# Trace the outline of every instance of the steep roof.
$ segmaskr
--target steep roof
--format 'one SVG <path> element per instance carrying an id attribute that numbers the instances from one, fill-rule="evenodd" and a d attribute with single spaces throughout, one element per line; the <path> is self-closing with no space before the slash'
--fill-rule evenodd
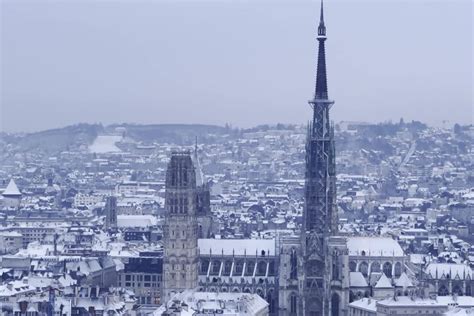
<path id="1" fill-rule="evenodd" d="M 366 287 L 368 286 L 367 282 L 361 272 L 350 272 L 349 279 L 349 283 L 351 287 Z"/>
<path id="2" fill-rule="evenodd" d="M 408 288 L 409 287 L 413 287 L 413 284 L 406 274 L 407 273 L 403 272 L 398 279 L 395 280 L 395 285 L 398 287 Z"/>
<path id="3" fill-rule="evenodd" d="M 21 193 L 13 179 L 11 179 L 8 185 L 1 195 L 5 196 L 21 196 Z"/>
<path id="4" fill-rule="evenodd" d="M 375 288 L 392 288 L 392 286 L 391 282 L 388 278 L 383 272 L 380 278 L 375 286 Z"/>

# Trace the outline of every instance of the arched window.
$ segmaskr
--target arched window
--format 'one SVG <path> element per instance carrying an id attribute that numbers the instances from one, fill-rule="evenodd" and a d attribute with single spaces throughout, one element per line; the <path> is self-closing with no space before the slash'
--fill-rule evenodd
<path id="1" fill-rule="evenodd" d="M 339 311 L 340 299 L 338 294 L 334 293 L 332 296 L 331 301 L 331 316 L 339 316 Z"/>
<path id="2" fill-rule="evenodd" d="M 221 264 L 222 263 L 218 260 L 212 262 L 211 273 L 213 275 L 219 275 Z"/>
<path id="3" fill-rule="evenodd" d="M 390 278 L 391 276 L 392 278 L 392 264 L 389 262 L 385 262 L 383 265 L 383 272 L 386 276 Z"/>
<path id="4" fill-rule="evenodd" d="M 297 298 L 296 294 L 293 293 L 290 297 L 290 315 L 297 315 Z"/>
<path id="5" fill-rule="evenodd" d="M 459 296 L 462 296 L 463 294 L 463 292 L 460 286 L 461 285 L 455 285 L 453 288 L 452 293 L 453 295 L 456 294 Z"/>
<path id="6" fill-rule="evenodd" d="M 396 262 L 394 268 L 394 273 L 396 277 L 399 277 L 402 273 L 402 264 L 400 262 Z"/>
<path id="7" fill-rule="evenodd" d="M 235 263 L 234 267 L 235 265 L 235 271 L 233 275 L 236 276 L 240 276 L 242 275 L 243 267 L 243 261 L 239 260 Z"/>
<path id="8" fill-rule="evenodd" d="M 232 267 L 232 261 L 226 261 L 224 265 L 224 275 L 226 276 L 230 276 L 231 271 Z"/>
<path id="9" fill-rule="evenodd" d="M 297 279 L 297 257 L 296 250 L 293 248 L 291 252 L 290 261 L 290 279 L 295 280 Z"/>
<path id="10" fill-rule="evenodd" d="M 465 295 L 468 296 L 472 296 L 472 291 L 471 286 L 468 281 L 466 288 L 466 292 Z"/>
<path id="11" fill-rule="evenodd" d="M 380 262 L 376 261 L 374 261 L 371 265 L 371 273 L 374 272 L 381 272 Z"/>
<path id="12" fill-rule="evenodd" d="M 363 261 L 365 262 L 361 262 L 359 266 L 359 272 L 361 272 L 366 278 L 368 275 L 368 266 L 367 262 Z"/>
<path id="13" fill-rule="evenodd" d="M 335 252 L 333 253 L 332 262 L 332 279 L 335 280 L 339 280 L 339 256 L 337 252 Z"/>
<path id="14" fill-rule="evenodd" d="M 350 272 L 356 272 L 357 266 L 356 262 L 352 261 L 350 261 L 349 264 L 349 268 Z"/>
<path id="15" fill-rule="evenodd" d="M 201 261 L 201 274 L 207 274 L 207 270 L 209 269 L 209 259 L 205 259 Z"/>
<path id="16" fill-rule="evenodd" d="M 257 269 L 256 274 L 258 276 L 265 276 L 267 268 L 267 263 L 264 261 L 259 261 L 257 265 Z"/>
<path id="17" fill-rule="evenodd" d="M 275 276 L 275 262 L 273 261 L 272 260 L 269 264 L 269 270 L 268 275 L 271 276 Z"/>
<path id="18" fill-rule="evenodd" d="M 438 295 L 441 296 L 445 296 L 449 295 L 449 292 L 446 286 L 445 285 L 441 285 L 443 286 L 439 287 L 438 291 Z"/>
<path id="19" fill-rule="evenodd" d="M 246 276 L 253 276 L 253 274 L 255 266 L 255 262 L 253 261 L 248 261 L 246 264 Z"/>

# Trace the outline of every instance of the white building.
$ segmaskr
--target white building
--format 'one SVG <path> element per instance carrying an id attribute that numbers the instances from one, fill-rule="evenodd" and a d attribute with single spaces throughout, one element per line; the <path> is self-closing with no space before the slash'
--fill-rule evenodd
<path id="1" fill-rule="evenodd" d="M 267 302 L 257 294 L 241 293 L 225 293 L 203 292 L 199 292 L 192 290 L 187 290 L 177 294 L 169 301 L 153 313 L 154 316 L 171 315 L 175 316 L 208 315 L 218 315 L 222 314 L 228 316 L 265 316 L 269 315 Z"/>
<path id="2" fill-rule="evenodd" d="M 9 253 L 18 251 L 23 245 L 23 238 L 22 234 L 19 233 L 14 231 L 4 231 L 0 232 L 0 253 Z"/>
<path id="3" fill-rule="evenodd" d="M 423 315 L 442 315 L 448 311 L 451 308 L 459 307 L 460 308 L 470 308 L 474 307 L 474 297 L 463 296 L 455 297 L 448 296 L 442 297 L 438 297 L 435 299 L 425 299 L 413 297 L 402 296 L 400 297 L 390 298 L 378 301 L 376 305 L 377 315 L 383 316 L 388 315 L 402 315 L 406 316 Z"/>
<path id="4" fill-rule="evenodd" d="M 371 298 L 363 298 L 361 299 L 353 302 L 349 304 L 349 315 L 347 316 L 376 316 L 377 311 L 376 310 L 376 300 Z"/>
<path id="5" fill-rule="evenodd" d="M 74 207 L 82 206 L 91 207 L 89 206 L 94 206 L 104 201 L 105 195 L 103 194 L 89 194 L 79 193 L 75 195 L 74 200 Z"/>
<path id="6" fill-rule="evenodd" d="M 14 180 L 12 178 L 9 183 L 5 189 L 3 190 L 2 194 L 3 200 L 2 198 L 2 203 L 5 207 L 10 208 L 8 207 L 18 208 L 20 205 L 22 194 L 18 188 Z"/>

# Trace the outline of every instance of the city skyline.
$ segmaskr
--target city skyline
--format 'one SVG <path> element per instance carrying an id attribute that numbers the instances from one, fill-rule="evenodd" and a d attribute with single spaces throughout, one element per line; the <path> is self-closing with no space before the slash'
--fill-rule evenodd
<path id="1" fill-rule="evenodd" d="M 462 21 L 464 0 L 451 0 L 446 8 L 444 2 L 419 0 L 351 3 L 328 0 L 302 1 L 173 1 L 165 0 L 124 1 L 56 0 L 5 0 L 2 27 L 2 127 L 29 129 L 53 125 L 67 126 L 38 133 L 3 133 L 0 127 L 0 296 L 2 316 L 178 316 L 201 315 L 253 316 L 466 316 L 474 313 L 474 124 L 453 124 L 452 118 L 470 123 L 468 50 L 462 50 L 468 43 L 455 30 L 466 23 Z M 427 120 L 440 118 L 445 128 L 429 126 Z M 104 124 L 77 124 L 94 120 Z"/>
<path id="2" fill-rule="evenodd" d="M 2 5 L 2 65 L 0 130 L 10 132 L 43 130 L 82 122 L 123 123 L 199 123 L 248 127 L 260 124 L 283 123 L 304 124 L 311 110 L 305 103 L 310 100 L 315 70 L 316 40 L 313 32 L 318 6 L 317 1 L 300 1 L 293 5 L 283 1 L 272 5 L 267 2 L 257 2 L 250 7 L 247 2 L 198 3 L 141 2 L 133 7 L 134 17 L 129 14 L 129 2 L 44 2 L 40 3 L 4 1 Z M 471 38 L 470 2 L 461 0 L 448 3 L 430 1 L 374 3 L 362 2 L 327 1 L 327 15 L 330 20 L 330 39 L 327 44 L 333 56 L 328 62 L 331 84 L 329 93 L 338 101 L 333 114 L 333 120 L 378 122 L 403 118 L 407 121 L 418 120 L 437 126 L 456 123 L 467 124 L 472 122 L 472 82 L 470 65 L 472 48 L 467 39 Z M 442 45 L 448 36 L 450 45 Z M 31 115 L 22 115 L 27 110 Z"/>

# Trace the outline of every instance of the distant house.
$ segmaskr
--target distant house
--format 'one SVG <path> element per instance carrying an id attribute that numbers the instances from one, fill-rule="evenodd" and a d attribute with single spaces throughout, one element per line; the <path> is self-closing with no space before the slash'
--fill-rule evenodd
<path id="1" fill-rule="evenodd" d="M 3 201 L 3 205 L 8 208 L 18 208 L 20 205 L 22 194 L 18 188 L 14 180 L 12 179 L 11 179 L 8 185 L 2 193 Z"/>

